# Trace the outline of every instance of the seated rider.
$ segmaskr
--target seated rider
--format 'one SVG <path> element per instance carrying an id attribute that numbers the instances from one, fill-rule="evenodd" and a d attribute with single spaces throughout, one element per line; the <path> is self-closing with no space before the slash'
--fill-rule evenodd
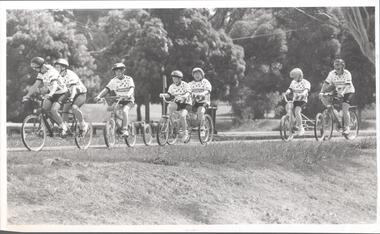
<path id="1" fill-rule="evenodd" d="M 333 98 L 326 96 L 322 95 L 326 92 L 329 92 L 329 89 L 335 88 L 334 96 L 335 94 L 337 97 L 342 99 L 343 127 L 344 125 L 343 134 L 349 134 L 350 131 L 349 126 L 350 121 L 349 108 L 352 101 L 355 93 L 355 89 L 352 82 L 352 77 L 350 72 L 345 69 L 345 64 L 344 60 L 340 59 L 334 59 L 334 70 L 330 71 L 321 89 L 320 98 L 323 104 L 327 107 L 332 105 Z"/>
<path id="2" fill-rule="evenodd" d="M 200 120 L 201 126 L 201 136 L 205 136 L 205 129 L 204 125 L 205 119 L 204 115 L 206 111 L 206 109 L 210 104 L 210 95 L 212 88 L 211 84 L 210 83 L 205 77 L 204 71 L 201 68 L 197 67 L 192 70 L 192 75 L 194 79 L 194 80 L 189 83 L 192 92 L 193 108 L 192 110 L 197 112 L 198 120 Z"/>
<path id="3" fill-rule="evenodd" d="M 296 126 L 294 127 L 297 132 L 298 130 L 298 135 L 303 135 L 305 131 L 304 128 L 302 124 L 302 117 L 301 112 L 308 100 L 308 91 L 309 93 L 311 87 L 310 82 L 303 78 L 303 73 L 301 69 L 299 68 L 293 68 L 290 73 L 290 77 L 293 79 L 289 87 L 285 93 L 283 94 L 287 95 L 291 93 L 293 93 L 294 97 L 293 107 L 296 120 Z"/>
<path id="4" fill-rule="evenodd" d="M 38 72 L 36 80 L 32 86 L 28 89 L 28 93 L 23 97 L 23 101 L 29 99 L 34 93 L 39 92 L 39 88 L 41 84 L 48 89 L 48 93 L 44 97 L 42 108 L 59 126 L 61 128 L 62 132 L 66 132 L 68 130 L 68 126 L 63 122 L 62 118 L 58 112 L 66 98 L 66 94 L 68 90 L 61 75 L 59 73 L 52 65 L 46 64 L 44 59 L 40 57 L 34 57 L 31 61 L 31 68 Z"/>
<path id="5" fill-rule="evenodd" d="M 115 75 L 106 86 L 94 99 L 95 101 L 99 101 L 103 96 L 112 91 L 119 97 L 122 97 L 122 100 L 118 104 L 122 106 L 123 118 L 122 124 L 121 135 L 124 137 L 129 135 L 128 128 L 128 118 L 129 110 L 135 105 L 134 92 L 135 85 L 132 77 L 123 74 L 125 73 L 126 67 L 123 63 L 117 63 L 113 65 L 112 70 Z"/>
<path id="6" fill-rule="evenodd" d="M 186 121 L 186 117 L 188 113 L 188 109 L 191 108 L 191 91 L 190 87 L 187 83 L 183 81 L 183 75 L 181 71 L 176 70 L 171 73 L 173 83 L 169 86 L 168 93 L 160 94 L 160 97 L 170 98 L 174 98 L 174 103 L 170 103 L 168 107 L 169 117 L 174 112 L 179 110 L 180 116 L 180 123 L 183 130 L 183 136 L 182 140 L 185 141 L 188 137 L 187 125 Z"/>
<path id="7" fill-rule="evenodd" d="M 62 118 L 67 124 L 68 119 L 68 115 L 67 113 L 69 110 L 71 108 L 75 117 L 79 124 L 80 131 L 85 133 L 88 129 L 88 124 L 84 121 L 83 114 L 79 108 L 86 102 L 86 97 L 87 89 L 79 78 L 72 70 L 68 69 L 69 65 L 68 60 L 61 58 L 54 63 L 54 67 L 60 72 L 60 74 L 64 79 L 66 85 L 68 89 L 67 102 L 64 104 Z M 63 136 L 66 132 L 62 132 Z"/>

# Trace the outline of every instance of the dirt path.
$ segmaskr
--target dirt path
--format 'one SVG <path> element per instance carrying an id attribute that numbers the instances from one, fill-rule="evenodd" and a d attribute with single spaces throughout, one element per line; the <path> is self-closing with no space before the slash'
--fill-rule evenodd
<path id="1" fill-rule="evenodd" d="M 102 149 L 92 149 L 86 152 L 71 151 L 31 153 L 26 157 L 24 152 L 8 152 L 8 223 L 13 224 L 117 224 L 121 225 L 138 224 L 266 224 L 286 223 L 291 224 L 355 224 L 376 222 L 377 177 L 376 173 L 376 149 L 375 138 L 350 142 L 328 142 L 321 145 L 308 141 L 299 141 L 289 144 L 278 142 L 251 142 L 200 147 L 196 145 L 165 147 L 141 147 L 133 150 L 121 149 L 106 150 Z"/>

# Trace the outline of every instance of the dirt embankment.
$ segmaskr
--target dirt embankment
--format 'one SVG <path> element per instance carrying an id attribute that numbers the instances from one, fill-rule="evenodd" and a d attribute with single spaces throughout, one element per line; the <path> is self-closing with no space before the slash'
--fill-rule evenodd
<path id="1" fill-rule="evenodd" d="M 89 150 L 85 152 L 75 150 L 66 152 L 8 153 L 8 220 L 10 224 L 116 224 L 120 225 L 139 224 L 231 224 L 284 223 L 295 224 L 304 223 L 331 224 L 376 223 L 377 176 L 376 171 L 376 147 L 375 138 L 351 142 L 346 141 L 321 143 L 303 141 L 295 142 L 289 144 L 280 142 L 255 143 L 217 144 L 206 146 L 139 147 L 135 149 Z"/>

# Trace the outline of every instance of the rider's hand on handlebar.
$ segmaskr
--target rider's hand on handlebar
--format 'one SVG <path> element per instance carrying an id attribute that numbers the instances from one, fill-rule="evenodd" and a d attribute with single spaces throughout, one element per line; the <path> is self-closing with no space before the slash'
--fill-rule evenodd
<path id="1" fill-rule="evenodd" d="M 51 95 L 47 94 L 46 93 L 43 97 L 43 99 L 47 99 L 51 98 Z"/>
<path id="2" fill-rule="evenodd" d="M 23 95 L 22 102 L 25 102 L 29 100 L 31 98 L 29 96 L 25 95 L 24 97 Z"/>
<path id="3" fill-rule="evenodd" d="M 97 97 L 94 97 L 94 101 L 97 102 L 99 102 L 101 98 L 99 96 L 95 96 Z"/>

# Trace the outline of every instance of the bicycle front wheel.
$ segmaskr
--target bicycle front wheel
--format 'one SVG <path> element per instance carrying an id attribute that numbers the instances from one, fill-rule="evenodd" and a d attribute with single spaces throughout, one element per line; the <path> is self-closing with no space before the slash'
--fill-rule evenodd
<path id="1" fill-rule="evenodd" d="M 199 139 L 202 145 L 206 144 L 212 141 L 213 137 L 214 128 L 211 116 L 207 114 L 205 114 L 204 126 L 203 130 L 201 125 L 200 123 L 198 131 L 199 137 Z"/>
<path id="2" fill-rule="evenodd" d="M 37 115 L 33 114 L 32 115 L 28 115 L 24 120 L 22 124 L 22 128 L 21 135 L 24 146 L 30 151 L 40 151 L 44 146 L 46 139 L 47 135 L 46 131 L 46 127 L 41 117 Z"/>
<path id="3" fill-rule="evenodd" d="M 358 135 L 359 131 L 359 123 L 357 115 L 355 111 L 351 110 L 349 110 L 350 120 L 349 125 L 350 133 L 348 134 L 344 134 L 344 136 L 347 140 L 351 140 L 355 139 Z"/>
<path id="4" fill-rule="evenodd" d="M 128 126 L 128 134 L 129 132 L 128 136 L 125 136 L 124 138 L 126 143 L 129 147 L 133 147 L 135 145 L 137 136 L 136 133 L 136 127 L 134 123 L 129 123 Z"/>
<path id="5" fill-rule="evenodd" d="M 280 135 L 283 141 L 289 141 L 293 139 L 292 125 L 290 121 L 290 117 L 288 115 L 284 115 L 281 119 L 280 124 Z"/>
<path id="6" fill-rule="evenodd" d="M 156 136 L 157 137 L 157 141 L 160 146 L 164 146 L 167 142 L 169 134 L 169 120 L 164 118 L 163 120 L 162 118 L 158 124 Z"/>
<path id="7" fill-rule="evenodd" d="M 106 146 L 109 148 L 113 147 L 115 145 L 116 141 L 116 123 L 114 119 L 111 119 L 105 122 L 105 126 L 103 130 L 103 134 Z"/>
<path id="8" fill-rule="evenodd" d="M 149 123 L 147 124 L 143 124 L 142 126 L 143 130 L 142 134 L 143 132 L 143 141 L 146 146 L 147 146 L 151 145 L 153 138 L 153 134 L 151 125 Z"/>
<path id="9" fill-rule="evenodd" d="M 169 124 L 168 129 L 168 138 L 167 143 L 170 145 L 174 145 L 177 141 L 179 134 L 178 135 L 179 131 L 178 121 L 177 123 L 173 123 L 173 122 L 169 120 L 168 123 Z"/>
<path id="10" fill-rule="evenodd" d="M 75 130 L 75 142 L 78 148 L 81 149 L 87 149 L 91 143 L 93 135 L 93 127 L 91 122 L 87 122 L 87 127 L 86 131 L 81 130 L 78 123 L 76 123 Z"/>

